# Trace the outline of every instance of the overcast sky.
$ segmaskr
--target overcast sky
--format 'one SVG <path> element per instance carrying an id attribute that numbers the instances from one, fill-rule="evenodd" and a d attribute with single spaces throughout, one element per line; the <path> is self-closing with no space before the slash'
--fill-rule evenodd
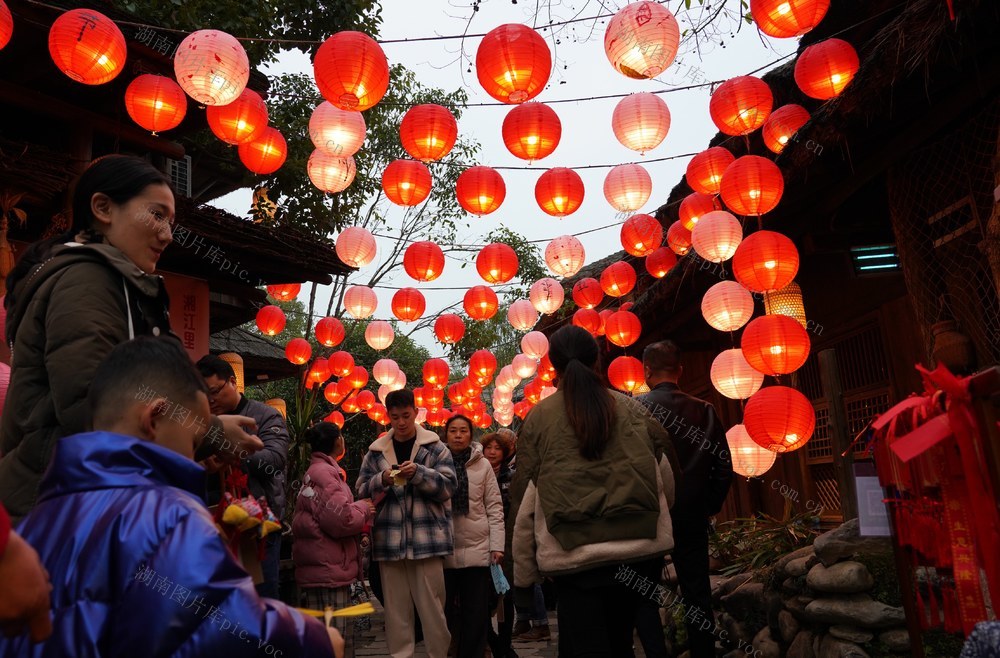
<path id="1" fill-rule="evenodd" d="M 607 19 L 584 21 L 540 32 L 554 48 L 555 66 L 548 87 L 534 100 L 547 103 L 554 100 L 657 90 L 725 79 L 752 71 L 796 50 L 796 40 L 763 39 L 753 26 L 744 25 L 737 34 L 735 21 L 719 17 L 716 43 L 702 43 L 701 55 L 685 46 L 671 69 L 655 80 L 630 80 L 614 70 L 604 54 L 603 40 Z M 688 158 L 656 162 L 650 160 L 700 151 L 717 131 L 708 114 L 709 91 L 708 87 L 659 95 L 667 103 L 673 118 L 669 134 L 661 145 L 643 156 L 622 146 L 611 130 L 611 115 L 619 98 L 552 104 L 562 123 L 562 140 L 553 154 L 532 166 L 545 167 L 637 163 L 645 165 L 653 180 L 653 194 L 641 212 L 653 212 L 683 175 Z M 587 189 L 581 209 L 561 220 L 544 214 L 534 200 L 534 184 L 541 170 L 501 170 L 508 191 L 501 209 L 483 218 L 469 216 L 469 227 L 461 232 L 462 243 L 481 243 L 483 235 L 503 224 L 533 240 L 546 240 L 564 234 L 576 234 L 620 221 L 603 196 L 603 182 L 609 168 L 579 170 Z M 403 62 L 425 84 L 449 90 L 464 86 L 472 103 L 494 101 L 479 87 L 474 68 L 475 52 L 481 38 L 465 39 L 465 57 L 461 58 L 459 40 L 388 44 L 382 45 L 390 64 Z M 379 38 L 387 40 L 462 33 L 472 12 L 471 2 L 439 0 L 382 0 L 383 23 Z M 501 124 L 510 107 L 470 107 L 459 122 L 460 133 L 482 144 L 480 165 L 524 167 L 528 164 L 509 153 L 501 140 Z M 399 268 L 392 280 L 383 280 L 383 285 L 422 288 L 452 286 L 462 289 L 425 292 L 429 314 L 435 315 L 443 308 L 461 300 L 466 288 L 483 283 L 472 264 L 461 270 L 454 260 L 448 258 L 443 275 L 432 283 L 416 284 Z M 468 34 L 482 34 L 501 24 L 518 22 L 532 25 L 536 4 L 530 0 L 484 0 L 469 25 Z M 608 13 L 626 4 L 581 0 L 570 2 L 553 1 L 550 9 L 546 4 L 536 25 Z M 621 250 L 617 225 L 580 236 L 590 262 Z M 310 60 L 300 52 L 285 52 L 266 73 L 295 72 L 313 74 Z M 240 190 L 214 203 L 242 217 L 250 206 L 251 190 Z M 392 319 L 390 301 L 394 290 L 377 289 L 379 303 L 375 319 Z M 677 15 L 683 31 L 701 12 L 694 0 L 691 19 L 686 19 L 682 0 L 667 4 Z M 438 357 L 443 351 L 428 328 L 412 336 Z M 354 277 L 364 283 L 387 249 L 380 242 L 379 258 Z M 329 294 L 324 287 L 318 296 L 317 308 L 325 310 Z M 725 0 L 732 10 L 739 12 L 739 0 Z M 299 298 L 307 301 L 307 285 Z M 355 157 L 364 158 L 364 147 Z"/>

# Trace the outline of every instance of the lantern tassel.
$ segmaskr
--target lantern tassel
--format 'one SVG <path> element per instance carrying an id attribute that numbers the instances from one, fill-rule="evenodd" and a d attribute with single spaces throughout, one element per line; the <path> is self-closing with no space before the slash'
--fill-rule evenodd
<path id="1" fill-rule="evenodd" d="M 955 13 L 954 11 L 953 0 L 946 0 L 949 12 L 950 20 L 955 21 L 956 19 Z"/>

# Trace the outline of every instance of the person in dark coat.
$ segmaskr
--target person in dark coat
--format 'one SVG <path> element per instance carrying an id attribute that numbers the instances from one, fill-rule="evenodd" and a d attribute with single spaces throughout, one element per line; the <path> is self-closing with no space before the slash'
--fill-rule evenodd
<path id="1" fill-rule="evenodd" d="M 484 456 L 492 468 L 500 490 L 505 524 L 505 542 L 503 570 L 508 583 L 513 582 L 513 561 L 511 548 L 512 530 L 513 523 L 509 517 L 510 503 L 510 488 L 514 472 L 509 466 L 509 460 L 513 455 L 514 443 L 505 433 L 495 432 L 483 436 L 480 442 L 482 446 Z M 513 591 L 508 591 L 503 597 L 503 620 L 497 623 L 497 633 L 490 627 L 489 634 L 489 643 L 494 658 L 519 658 L 512 646 L 512 632 L 515 619 L 515 610 L 513 600 Z M 491 596 L 491 607 L 496 608 L 496 595 Z"/>
<path id="2" fill-rule="evenodd" d="M 723 426 L 711 404 L 683 392 L 677 384 L 683 373 L 679 347 L 672 341 L 666 340 L 646 346 L 643 355 L 644 374 L 651 391 L 638 399 L 669 432 L 677 452 L 681 468 L 676 502 L 671 511 L 674 531 L 675 545 L 672 555 L 685 608 L 697 607 L 701 613 L 687 616 L 687 626 L 692 658 L 715 657 L 714 623 L 708 628 L 697 619 L 713 620 L 709 574 L 708 531 L 710 518 L 720 512 L 733 478 L 733 469 Z M 645 633 L 640 622 L 640 637 Z"/>
<path id="3" fill-rule="evenodd" d="M 232 558 L 199 494 L 204 489 L 204 470 L 192 459 L 208 428 L 192 419 L 209 415 L 206 386 L 179 343 L 173 339 L 142 337 L 116 347 L 96 371 L 89 395 L 95 430 L 58 440 L 51 465 L 41 483 L 38 503 L 18 529 L 37 551 L 52 580 L 53 635 L 43 643 L 31 644 L 28 637 L 0 638 L 0 655 L 39 658 L 100 655 L 104 658 L 195 656 L 257 657 L 266 654 L 285 658 L 342 656 L 343 640 L 338 632 L 280 602 L 259 597 L 247 572 Z"/>

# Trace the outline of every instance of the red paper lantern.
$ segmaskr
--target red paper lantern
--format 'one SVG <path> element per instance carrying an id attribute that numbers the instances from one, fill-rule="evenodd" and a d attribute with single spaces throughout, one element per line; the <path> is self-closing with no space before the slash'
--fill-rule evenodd
<path id="1" fill-rule="evenodd" d="M 290 362 L 296 365 L 303 365 L 311 358 L 312 352 L 312 348 L 308 341 L 302 338 L 292 338 L 286 345 L 285 351 L 286 357 Z"/>
<path id="2" fill-rule="evenodd" d="M 333 353 L 328 359 L 328 363 L 332 373 L 339 377 L 346 377 L 351 374 L 355 365 L 354 359 L 351 354 L 342 350 Z M 347 393 L 351 392 L 348 389 Z"/>
<path id="3" fill-rule="evenodd" d="M 545 158 L 553 152 L 558 145 L 561 137 L 561 123 L 555 111 L 542 103 L 528 102 L 511 109 L 506 116 L 502 125 L 502 136 L 505 146 L 514 156 L 531 162 Z"/>
<path id="4" fill-rule="evenodd" d="M 549 78 L 552 64 L 551 55 L 545 39 L 534 30 L 524 25 L 516 24 L 505 24 L 491 30 L 483 39 L 478 48 L 476 56 L 476 69 L 478 80 L 488 95 L 503 103 L 518 104 L 530 100 L 543 90 Z"/>
<path id="5" fill-rule="evenodd" d="M 343 340 L 345 336 L 345 330 L 343 324 L 338 318 L 332 317 L 325 317 L 317 322 L 315 329 L 315 337 L 320 344 L 326 347 L 334 347 L 340 344 Z"/>
<path id="6" fill-rule="evenodd" d="M 314 385 L 318 385 L 324 383 L 330 378 L 331 374 L 328 364 L 327 359 L 321 358 L 317 358 L 313 363 L 308 372 L 307 377 L 307 381 Z"/>
<path id="7" fill-rule="evenodd" d="M 681 221 L 676 221 L 667 229 L 667 242 L 670 249 L 678 256 L 685 256 L 690 250 L 692 245 L 691 236 L 691 231 L 685 227 Z"/>
<path id="8" fill-rule="evenodd" d="M 376 399 L 374 393 L 368 390 L 363 390 L 358 393 L 357 398 L 357 403 L 360 408 L 365 411 L 371 410 L 376 405 Z"/>
<path id="9" fill-rule="evenodd" d="M 735 156 L 727 149 L 717 145 L 699 153 L 692 158 L 687 167 L 685 177 L 688 184 L 694 191 L 703 195 L 717 195 L 720 191 L 722 176 L 727 167 L 735 160 Z"/>
<path id="10" fill-rule="evenodd" d="M 260 136 L 252 141 L 238 145 L 238 154 L 241 161 L 250 171 L 259 175 L 267 175 L 275 172 L 283 165 L 287 157 L 287 142 L 281 133 L 273 127 L 266 127 Z"/>
<path id="11" fill-rule="evenodd" d="M 470 358 L 470 369 L 481 376 L 492 376 L 496 370 L 497 362 L 496 357 L 488 350 L 482 349 L 474 352 Z"/>
<path id="12" fill-rule="evenodd" d="M 783 386 L 771 386 L 760 390 L 747 401 L 744 414 L 744 424 L 747 432 L 756 443 L 769 450 L 780 453 L 793 451 L 807 444 L 815 429 L 815 409 L 807 398 L 797 390 Z"/>
<path id="13" fill-rule="evenodd" d="M 725 134 L 735 136 L 746 135 L 761 127 L 771 111 L 773 103 L 773 96 L 769 86 L 762 79 L 752 76 L 738 76 L 728 80 L 719 86 L 712 95 L 710 101 L 710 114 L 715 125 Z"/>
<path id="14" fill-rule="evenodd" d="M 341 409 L 345 412 L 353 414 L 360 411 L 360 407 L 358 404 L 356 395 L 352 395 L 345 398 L 341 404 Z"/>
<path id="15" fill-rule="evenodd" d="M 630 393 L 634 391 L 645 382 L 643 364 L 637 358 L 629 356 L 619 356 L 612 361 L 608 369 L 608 378 L 613 387 L 623 392 Z"/>
<path id="16" fill-rule="evenodd" d="M 278 284 L 266 286 L 267 292 L 270 296 L 277 300 L 286 302 L 296 298 L 301 289 L 301 284 L 297 283 L 290 283 L 288 284 Z"/>
<path id="17" fill-rule="evenodd" d="M 355 366 L 352 370 L 350 374 L 345 377 L 349 383 L 355 390 L 364 388 L 367 384 L 369 380 L 369 376 L 367 370 L 362 366 Z"/>
<path id="18" fill-rule="evenodd" d="M 149 74 L 143 74 L 134 79 L 127 88 L 125 94 L 125 103 L 128 114 L 137 124 L 154 134 L 177 127 L 185 117 L 187 108 L 187 98 L 182 89 L 171 78 Z"/>
<path id="19" fill-rule="evenodd" d="M 446 385 L 450 376 L 450 369 L 448 363 L 444 359 L 438 358 L 433 358 L 426 361 L 422 369 L 423 378 L 425 385 L 424 395 L 425 403 L 430 404 L 429 394 L 432 394 L 434 387 L 442 387 Z M 439 403 L 443 398 L 443 395 L 438 399 Z M 426 387 L 431 387 L 430 390 Z"/>
<path id="20" fill-rule="evenodd" d="M 681 202 L 678 213 L 680 221 L 685 229 L 692 231 L 701 217 L 706 214 L 721 209 L 721 206 L 714 197 L 706 194 L 695 192 L 685 197 Z"/>
<path id="21" fill-rule="evenodd" d="M 340 388 L 340 382 L 331 382 L 324 387 L 324 397 L 330 404 L 337 405 L 343 400 L 347 393 L 341 393 Z"/>
<path id="22" fill-rule="evenodd" d="M 466 211 L 479 216 L 486 215 L 493 212 L 499 208 L 505 198 L 506 188 L 502 176 L 495 170 L 486 166 L 475 166 L 467 169 L 460 174 L 456 182 L 456 194 L 458 202 Z"/>
<path id="23" fill-rule="evenodd" d="M 335 242 L 335 248 L 338 258 L 350 267 L 358 268 L 366 266 L 374 260 L 377 250 L 377 246 L 374 237 L 368 229 L 358 226 L 353 226 L 344 229 L 337 238 Z"/>
<path id="24" fill-rule="evenodd" d="M 325 100 L 312 113 L 308 126 L 310 138 L 317 149 L 332 156 L 341 157 L 353 156 L 360 148 L 365 141 L 367 127 L 362 112 L 343 110 Z"/>
<path id="25" fill-rule="evenodd" d="M 794 75 L 796 83 L 805 95 L 815 99 L 826 100 L 838 96 L 854 77 L 859 68 L 859 59 L 856 51 L 851 44 L 840 39 L 831 38 L 807 47 L 796 60 Z"/>
<path id="26" fill-rule="evenodd" d="M 722 180 L 721 195 L 726 206 L 735 213 L 741 215 L 761 215 L 774 209 L 782 197 L 784 186 L 783 176 L 779 168 L 769 159 L 754 155 L 746 155 L 737 159 L 727 168 Z"/>
<path id="27" fill-rule="evenodd" d="M 550 277 L 545 277 L 532 284 L 529 291 L 529 298 L 532 305 L 539 313 L 546 314 L 551 314 L 557 311 L 563 304 L 565 295 L 564 291 L 560 283 Z"/>
<path id="28" fill-rule="evenodd" d="M 526 399 L 528 399 L 533 405 L 540 401 L 542 389 L 545 387 L 545 382 L 539 377 L 537 377 L 526 384 L 523 390 Z"/>
<path id="29" fill-rule="evenodd" d="M 603 328 L 603 323 L 600 315 L 597 311 L 587 308 L 580 308 L 574 314 L 572 318 L 572 324 L 579 327 L 583 328 L 594 336 L 601 335 Z"/>
<path id="30" fill-rule="evenodd" d="M 313 184 L 320 190 L 327 193 L 338 193 L 350 186 L 356 175 L 356 163 L 352 156 L 342 157 L 332 156 L 317 149 L 312 152 L 307 163 L 307 173 Z"/>
<path id="31" fill-rule="evenodd" d="M 617 105 L 612 115 L 612 127 L 618 141 L 628 148 L 643 154 L 659 145 L 666 136 L 670 128 L 671 118 L 669 110 L 665 102 L 656 95 L 646 92 L 641 92 L 624 97 Z"/>
<path id="32" fill-rule="evenodd" d="M 417 281 L 426 282 L 432 281 L 438 278 L 442 272 L 445 264 L 445 258 L 442 250 L 434 241 L 421 241 L 410 244 L 404 252 L 403 266 L 409 276 Z"/>
<path id="33" fill-rule="evenodd" d="M 647 214 L 638 214 L 629 218 L 623 223 L 620 233 L 620 239 L 625 251 L 634 256 L 643 257 L 659 248 L 663 240 L 663 229 L 658 220 Z"/>
<path id="34" fill-rule="evenodd" d="M 113 21 L 102 13 L 89 9 L 74 9 L 61 14 L 53 23 L 49 32 L 48 43 L 50 55 L 58 68 L 71 79 L 84 84 L 93 85 L 103 84 L 115 78 L 125 66 L 127 52 L 126 41 L 121 31 Z"/>
<path id="35" fill-rule="evenodd" d="M 510 281 L 517 273 L 519 265 L 518 258 L 515 251 L 508 245 L 501 243 L 492 243 L 485 246 L 477 255 L 476 264 L 477 271 L 484 281 L 493 284 L 501 284 Z"/>
<path id="36" fill-rule="evenodd" d="M 382 425 L 388 425 L 388 413 L 384 404 L 376 403 L 368 410 L 367 414 L 370 419 L 375 422 Z"/>
<path id="37" fill-rule="evenodd" d="M 648 272 L 655 278 L 663 278 L 674 266 L 677 260 L 676 256 L 672 250 L 668 247 L 660 247 L 648 255 L 645 260 L 645 265 Z"/>
<path id="38" fill-rule="evenodd" d="M 515 414 L 519 418 L 523 420 L 531 409 L 533 405 L 527 400 L 523 400 L 513 405 L 515 406 L 513 408 Z"/>
<path id="39" fill-rule="evenodd" d="M 773 231 L 760 230 L 744 238 L 733 257 L 732 265 L 734 276 L 738 282 L 750 291 L 760 293 L 777 291 L 791 283 L 798 271 L 799 263 L 799 254 L 794 244 L 788 237 Z"/>
<path id="40" fill-rule="evenodd" d="M 629 293 L 634 287 L 637 279 L 635 270 L 628 262 L 620 261 L 610 265 L 601 273 L 600 284 L 605 294 L 614 297 L 621 297 Z"/>
<path id="41" fill-rule="evenodd" d="M 387 198 L 395 204 L 403 206 L 415 206 L 427 199 L 432 188 L 432 179 L 429 169 L 423 163 L 412 160 L 398 159 L 388 165 L 383 173 L 382 180 L 382 188 Z"/>
<path id="42" fill-rule="evenodd" d="M 13 19 L 10 11 L 3 0 L 0 0 L 0 51 L 10 42 L 13 31 Z"/>
<path id="43" fill-rule="evenodd" d="M 769 116 L 762 129 L 762 135 L 764 142 L 768 149 L 775 153 L 781 153 L 787 144 L 801 127 L 811 119 L 810 114 L 804 107 L 794 104 L 788 104 L 777 109 Z"/>
<path id="44" fill-rule="evenodd" d="M 174 59 L 175 77 L 185 92 L 201 104 L 206 106 L 227 105 L 235 101 L 247 86 L 250 72 L 249 59 L 241 43 L 233 36 L 217 30 L 199 30 L 188 35 L 178 47 Z"/>
<path id="45" fill-rule="evenodd" d="M 702 299 L 701 306 L 703 317 L 709 325 L 720 331 L 736 331 L 749 321 L 753 314 L 754 308 L 754 300 L 750 292 L 739 283 L 732 281 L 720 281 L 707 290 Z"/>
<path id="46" fill-rule="evenodd" d="M 679 25 L 670 10 L 657 2 L 642 1 L 629 4 L 617 12 L 608 25 L 604 39 L 605 53 L 614 68 L 627 77 L 635 79 L 649 79 L 658 76 L 672 64 L 676 56 L 680 38 Z"/>
<path id="47" fill-rule="evenodd" d="M 732 257 L 742 239 L 742 227 L 738 219 L 729 212 L 720 210 L 706 213 L 696 225 L 692 231 L 692 245 L 698 255 L 710 262 L 720 263 Z"/>
<path id="48" fill-rule="evenodd" d="M 555 238 L 548 243 L 545 250 L 545 258 L 548 268 L 557 275 L 565 277 L 571 277 L 578 273 L 585 263 L 586 256 L 584 246 L 576 237 L 569 235 L 563 235 Z"/>
<path id="49" fill-rule="evenodd" d="M 551 216 L 562 217 L 569 215 L 576 211 L 583 202 L 584 194 L 584 186 L 581 176 L 571 169 L 563 167 L 557 167 L 546 171 L 538 179 L 535 186 L 535 197 L 538 204 L 543 211 Z"/>
<path id="50" fill-rule="evenodd" d="M 374 350 L 379 351 L 386 349 L 390 346 L 394 340 L 395 334 L 393 327 L 389 322 L 382 320 L 375 320 L 368 323 L 365 330 L 365 339 L 367 344 Z"/>
<path id="51" fill-rule="evenodd" d="M 830 0 L 750 0 L 750 10 L 755 23 L 763 33 L 776 38 L 790 38 L 804 34 L 818 25 L 826 14 L 830 4 Z"/>
<path id="52" fill-rule="evenodd" d="M 807 361 L 810 350 L 810 341 L 807 330 L 793 318 L 782 315 L 766 315 L 755 318 L 747 325 L 742 334 L 741 347 L 744 357 L 753 368 L 765 374 L 774 376 L 791 373 L 799 369 Z"/>
<path id="53" fill-rule="evenodd" d="M 477 285 L 469 289 L 464 296 L 464 308 L 468 316 L 475 321 L 485 321 L 494 316 L 498 308 L 499 302 L 496 293 L 489 287 L 481 285 Z"/>
<path id="54" fill-rule="evenodd" d="M 615 311 L 612 309 L 605 309 L 601 311 L 600 310 L 599 315 L 601 319 L 601 326 L 599 332 L 599 336 L 605 336 L 606 323 L 608 319 Z"/>
<path id="55" fill-rule="evenodd" d="M 645 168 L 638 164 L 623 164 L 615 167 L 610 170 L 605 179 L 603 189 L 605 198 L 614 209 L 620 212 L 631 212 L 639 209 L 647 202 L 651 195 L 652 187 L 652 180 Z"/>
<path id="56" fill-rule="evenodd" d="M 231 145 L 237 145 L 252 141 L 261 136 L 268 124 L 268 112 L 262 97 L 251 89 L 244 89 L 238 98 L 227 105 L 206 107 L 206 117 L 211 131 L 222 141 Z"/>
<path id="57" fill-rule="evenodd" d="M 378 103 L 387 91 L 389 82 L 389 68 L 385 55 L 378 43 L 368 35 L 354 31 L 341 31 L 328 38 L 319 48 L 314 59 L 314 76 L 320 92 L 326 100 L 342 110 L 364 111 Z"/>
<path id="58" fill-rule="evenodd" d="M 377 297 L 374 291 L 367 286 L 355 285 L 345 291 L 344 302 L 345 310 L 356 319 L 366 319 L 372 316 L 377 308 Z"/>
<path id="59" fill-rule="evenodd" d="M 399 289 L 393 296 L 391 305 L 394 316 L 400 320 L 406 322 L 412 322 L 420 318 L 423 314 L 426 308 L 426 302 L 421 292 L 415 288 L 409 287 Z"/>
<path id="60" fill-rule="evenodd" d="M 440 342 L 444 344 L 454 344 L 461 340 L 465 332 L 465 325 L 460 316 L 450 313 L 440 315 L 435 321 L 434 326 L 434 331 L 435 335 Z"/>
<path id="61" fill-rule="evenodd" d="M 344 415 L 340 411 L 334 410 L 329 414 L 325 417 L 325 421 L 336 425 L 338 428 L 343 429 L 345 422 Z"/>
<path id="62" fill-rule="evenodd" d="M 638 317 L 634 314 L 628 311 L 618 311 L 611 314 L 607 319 L 604 326 L 605 335 L 610 342 L 620 347 L 627 347 L 635 343 L 639 339 L 642 329 L 641 323 Z"/>
<path id="63" fill-rule="evenodd" d="M 261 307 L 256 316 L 256 324 L 261 333 L 268 336 L 274 336 L 280 333 L 285 328 L 286 318 L 284 312 L 279 307 L 272 305 Z"/>
<path id="64" fill-rule="evenodd" d="M 439 160 L 450 152 L 457 140 L 458 128 L 456 119 L 447 108 L 436 104 L 422 104 L 411 107 L 404 115 L 399 128 L 400 136 L 403 147 L 413 158 L 425 163 Z"/>
<path id="65" fill-rule="evenodd" d="M 588 277 L 579 280 L 574 285 L 572 292 L 574 302 L 581 308 L 591 309 L 600 304 L 604 297 L 604 291 L 600 282 L 596 279 Z"/>

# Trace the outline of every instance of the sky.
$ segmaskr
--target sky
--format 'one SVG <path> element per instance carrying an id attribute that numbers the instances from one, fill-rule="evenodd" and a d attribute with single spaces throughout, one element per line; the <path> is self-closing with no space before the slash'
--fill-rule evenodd
<path id="1" fill-rule="evenodd" d="M 665 202 L 672 187 L 682 178 L 689 157 L 653 161 L 703 150 L 717 131 L 708 113 L 709 87 L 659 94 L 671 111 L 671 127 L 664 142 L 643 156 L 619 143 L 612 132 L 611 117 L 619 98 L 552 104 L 562 122 L 562 138 L 553 155 L 531 165 L 511 155 L 501 140 L 501 124 L 510 107 L 468 107 L 459 122 L 459 133 L 481 143 L 480 164 L 521 169 L 500 171 L 507 185 L 507 197 L 498 211 L 481 218 L 471 216 L 459 235 L 460 243 L 484 243 L 483 237 L 497 226 L 506 226 L 539 243 L 542 253 L 548 240 L 562 234 L 578 234 L 586 250 L 588 264 L 621 250 L 619 227 L 622 219 L 603 197 L 603 181 L 610 167 L 577 169 L 583 166 L 640 163 L 648 170 L 654 183 L 651 198 L 639 212 L 651 213 Z M 698 52 L 691 41 L 683 43 L 676 62 L 655 80 L 632 80 L 615 71 L 604 52 L 603 40 L 608 18 L 587 20 L 539 31 L 553 49 L 554 69 L 547 88 L 533 100 L 542 102 L 664 89 L 723 80 L 766 66 L 795 51 L 796 39 L 777 40 L 760 35 L 754 27 L 723 16 L 715 20 L 714 39 L 700 39 Z M 382 0 L 382 27 L 378 38 L 388 40 L 459 34 L 482 34 L 504 23 L 522 23 L 539 28 L 549 23 L 609 14 L 625 4 L 597 0 L 539 1 L 540 11 L 535 23 L 536 3 L 529 0 L 483 0 L 474 13 L 469 0 Z M 495 101 L 481 89 L 475 74 L 475 53 L 481 38 L 473 38 L 459 39 L 386 44 L 382 46 L 390 64 L 403 62 L 424 84 L 450 90 L 463 86 L 471 103 Z M 560 219 L 547 215 L 535 204 L 534 185 L 542 171 L 525 167 L 563 167 L 576 168 L 585 183 L 585 197 L 579 211 Z M 381 285 L 422 289 L 450 287 L 454 290 L 425 290 L 428 317 L 461 300 L 466 288 L 484 283 L 475 271 L 473 253 L 466 267 L 449 258 L 441 277 L 430 283 L 414 283 L 401 268 Z M 295 50 L 283 53 L 265 72 L 272 75 L 288 72 L 313 74 L 308 56 Z M 246 214 L 251 202 L 251 190 L 245 188 L 213 202 L 240 217 Z M 704 12 L 694 0 L 689 15 L 682 0 L 674 0 L 666 4 L 677 16 L 682 32 Z M 412 334 L 412 338 L 429 349 L 434 357 L 444 353 L 429 327 Z M 377 289 L 378 308 L 373 319 L 392 319 L 390 303 L 394 290 Z M 377 260 L 354 275 L 352 281 L 365 284 L 389 246 L 380 237 Z M 331 288 L 319 288 L 316 308 L 325 310 Z M 402 209 L 392 209 L 388 226 L 398 225 Z M 733 13 L 739 13 L 740 0 L 722 0 Z M 309 286 L 303 286 L 300 299 L 307 302 Z M 364 158 L 364 146 L 355 157 Z"/>

